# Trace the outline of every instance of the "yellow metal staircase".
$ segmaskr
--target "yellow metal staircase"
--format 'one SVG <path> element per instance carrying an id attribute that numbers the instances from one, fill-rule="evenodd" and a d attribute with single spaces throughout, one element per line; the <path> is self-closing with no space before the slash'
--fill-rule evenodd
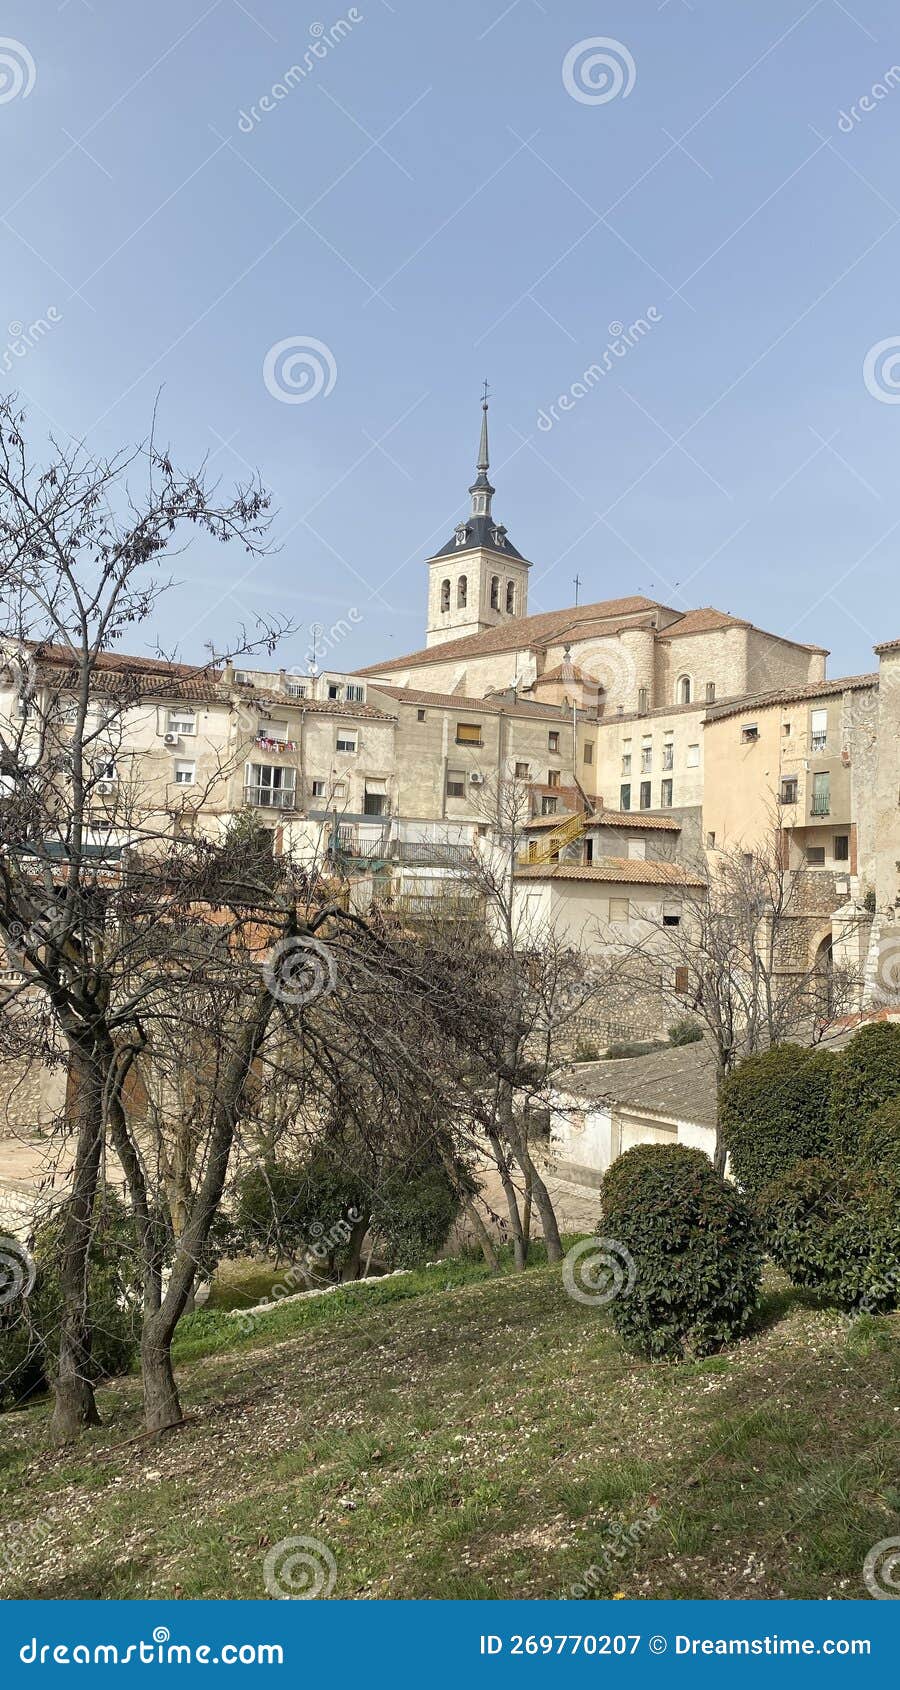
<path id="1" fill-rule="evenodd" d="M 530 840 L 526 850 L 519 854 L 519 866 L 527 866 L 547 862 L 558 856 L 561 850 L 583 835 L 589 817 L 582 813 L 568 818 L 539 838 Z"/>

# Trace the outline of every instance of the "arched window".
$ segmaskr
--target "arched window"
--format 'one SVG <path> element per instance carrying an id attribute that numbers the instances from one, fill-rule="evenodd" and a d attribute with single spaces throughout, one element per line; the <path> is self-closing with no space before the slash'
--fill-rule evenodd
<path id="1" fill-rule="evenodd" d="M 467 578 L 464 574 L 458 578 L 457 589 L 457 608 L 465 608 L 467 603 Z"/>
<path id="2" fill-rule="evenodd" d="M 515 615 L 515 586 L 512 581 L 508 581 L 506 585 L 506 613 L 509 615 Z"/>
<path id="3" fill-rule="evenodd" d="M 678 679 L 676 690 L 676 701 L 680 704 L 689 704 L 692 699 L 692 682 L 690 676 L 684 675 Z"/>
<path id="4" fill-rule="evenodd" d="M 451 607 L 451 583 L 449 578 L 445 578 L 441 585 L 441 600 L 440 604 L 441 612 L 448 612 Z"/>
<path id="5" fill-rule="evenodd" d="M 500 604 L 500 578 L 495 575 L 491 577 L 490 598 L 490 608 L 499 612 Z"/>

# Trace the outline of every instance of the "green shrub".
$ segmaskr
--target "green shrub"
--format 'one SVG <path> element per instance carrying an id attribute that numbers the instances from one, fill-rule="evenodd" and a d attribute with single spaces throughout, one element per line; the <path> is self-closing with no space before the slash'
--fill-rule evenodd
<path id="1" fill-rule="evenodd" d="M 91 1378 L 95 1380 L 127 1372 L 139 1351 L 142 1310 L 141 1277 L 133 1226 L 127 1210 L 110 1186 L 97 1192 L 89 1257 L 88 1296 L 88 1320 L 91 1333 Z M 60 1204 L 36 1227 L 32 1247 L 38 1271 L 35 1287 L 27 1301 L 27 1315 L 40 1342 L 45 1373 L 52 1381 L 57 1363 L 56 1346 L 62 1303 L 57 1267 L 59 1244 L 65 1210 Z"/>
<path id="2" fill-rule="evenodd" d="M 900 1093 L 900 1024 L 882 1022 L 863 1027 L 837 1056 L 830 1098 L 829 1118 L 831 1142 L 834 1153 L 849 1163 L 858 1159 L 860 1138 L 868 1119 L 874 1111 Z"/>
<path id="3" fill-rule="evenodd" d="M 372 1223 L 384 1245 L 384 1253 L 391 1267 L 418 1267 L 438 1253 L 443 1246 L 460 1209 L 461 1200 L 441 1165 L 427 1163 L 419 1168 L 401 1168 L 382 1184 L 373 1208 Z"/>
<path id="4" fill-rule="evenodd" d="M 843 1309 L 865 1308 L 871 1313 L 896 1307 L 900 1290 L 900 1181 L 891 1174 L 850 1167 L 815 1158 L 794 1165 L 763 1190 L 758 1207 L 767 1247 L 798 1288 L 817 1290 Z"/>
<path id="5" fill-rule="evenodd" d="M 638 1057 L 653 1053 L 660 1049 L 665 1047 L 658 1042 L 622 1042 L 610 1044 L 606 1052 L 606 1059 L 618 1059 Z"/>
<path id="6" fill-rule="evenodd" d="M 868 1118 L 861 1131 L 858 1147 L 858 1159 L 860 1164 L 874 1170 L 885 1170 L 900 1178 L 900 1097 L 895 1097 L 887 1101 Z"/>
<path id="7" fill-rule="evenodd" d="M 364 1179 L 322 1150 L 301 1163 L 256 1165 L 247 1169 L 236 1181 L 235 1224 L 237 1233 L 251 1250 L 272 1251 L 291 1260 L 301 1255 L 325 1235 L 334 1243 L 329 1253 L 332 1265 L 339 1266 L 344 1258 L 350 1229 L 345 1224 L 350 1213 L 368 1213 L 370 1198 Z"/>
<path id="8" fill-rule="evenodd" d="M 41 1343 L 28 1318 L 20 1300 L 4 1308 L 0 1331 L 0 1412 L 20 1404 L 46 1385 Z"/>
<path id="9" fill-rule="evenodd" d="M 744 1332 L 758 1301 L 762 1253 L 750 1209 L 735 1187 L 721 1177 L 703 1153 L 683 1146 L 643 1145 L 625 1153 L 608 1171 L 602 1189 L 603 1233 L 630 1254 L 634 1265 L 634 1284 L 609 1304 L 613 1323 L 625 1343 L 642 1355 L 677 1359 L 711 1353 Z"/>
<path id="10" fill-rule="evenodd" d="M 831 1052 L 785 1043 L 748 1057 L 722 1085 L 720 1096 L 720 1122 L 723 1141 L 729 1153 L 735 1180 L 753 1203 L 765 1185 L 789 1169 L 794 1163 L 826 1152 L 829 1134 L 828 1115 L 837 1057 Z"/>
<path id="11" fill-rule="evenodd" d="M 668 1029 L 668 1038 L 671 1046 L 681 1046 L 700 1041 L 703 1036 L 703 1031 L 700 1025 L 686 1017 L 681 1019 Z"/>

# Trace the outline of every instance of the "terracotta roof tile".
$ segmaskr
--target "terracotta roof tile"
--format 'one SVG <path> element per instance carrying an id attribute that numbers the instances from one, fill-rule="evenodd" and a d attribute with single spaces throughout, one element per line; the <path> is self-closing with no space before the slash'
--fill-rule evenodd
<path id="1" fill-rule="evenodd" d="M 613 618 L 664 608 L 641 594 L 562 610 L 541 613 L 521 618 L 511 618 L 491 629 L 421 649 L 406 656 L 389 659 L 381 664 L 373 664 L 356 671 L 362 675 L 371 675 L 423 664 L 523 649 L 558 641 L 571 632 L 574 637 L 585 625 L 606 622 Z"/>
<path id="2" fill-rule="evenodd" d="M 516 870 L 516 879 L 544 879 L 589 881 L 599 883 L 623 883 L 691 888 L 700 888 L 706 884 L 702 878 L 681 864 L 617 858 L 603 858 L 589 865 L 539 864 L 524 866 Z"/>
<path id="3" fill-rule="evenodd" d="M 419 689 L 401 687 L 375 681 L 369 683 L 370 690 L 383 693 L 398 702 L 437 708 L 448 708 L 481 714 L 528 716 L 552 721 L 569 720 L 568 714 L 563 717 L 560 705 L 541 703 L 537 701 L 519 699 L 513 704 L 510 698 L 493 697 L 479 698 L 457 694 L 430 692 Z"/>
<path id="4" fill-rule="evenodd" d="M 769 692 L 747 696 L 740 700 L 707 707 L 706 714 L 708 724 L 735 715 L 747 715 L 756 710 L 818 698 L 838 695 L 846 691 L 859 691 L 877 687 L 879 678 L 877 672 L 810 683 L 798 688 L 773 690 Z"/>

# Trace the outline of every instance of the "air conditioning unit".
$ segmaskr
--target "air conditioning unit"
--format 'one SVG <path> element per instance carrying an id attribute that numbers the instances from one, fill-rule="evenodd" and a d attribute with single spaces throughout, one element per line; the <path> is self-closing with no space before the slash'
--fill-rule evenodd
<path id="1" fill-rule="evenodd" d="M 166 732 L 164 735 L 164 744 L 168 746 L 177 746 L 179 743 L 179 736 L 173 732 Z"/>
<path id="2" fill-rule="evenodd" d="M 116 782 L 113 780 L 102 780 L 97 782 L 97 792 L 102 795 L 110 795 L 114 793 L 116 789 Z"/>
<path id="3" fill-rule="evenodd" d="M 470 784 L 477 785 L 485 784 L 484 783 L 485 778 L 483 774 L 477 771 L 473 771 L 469 776 Z"/>

